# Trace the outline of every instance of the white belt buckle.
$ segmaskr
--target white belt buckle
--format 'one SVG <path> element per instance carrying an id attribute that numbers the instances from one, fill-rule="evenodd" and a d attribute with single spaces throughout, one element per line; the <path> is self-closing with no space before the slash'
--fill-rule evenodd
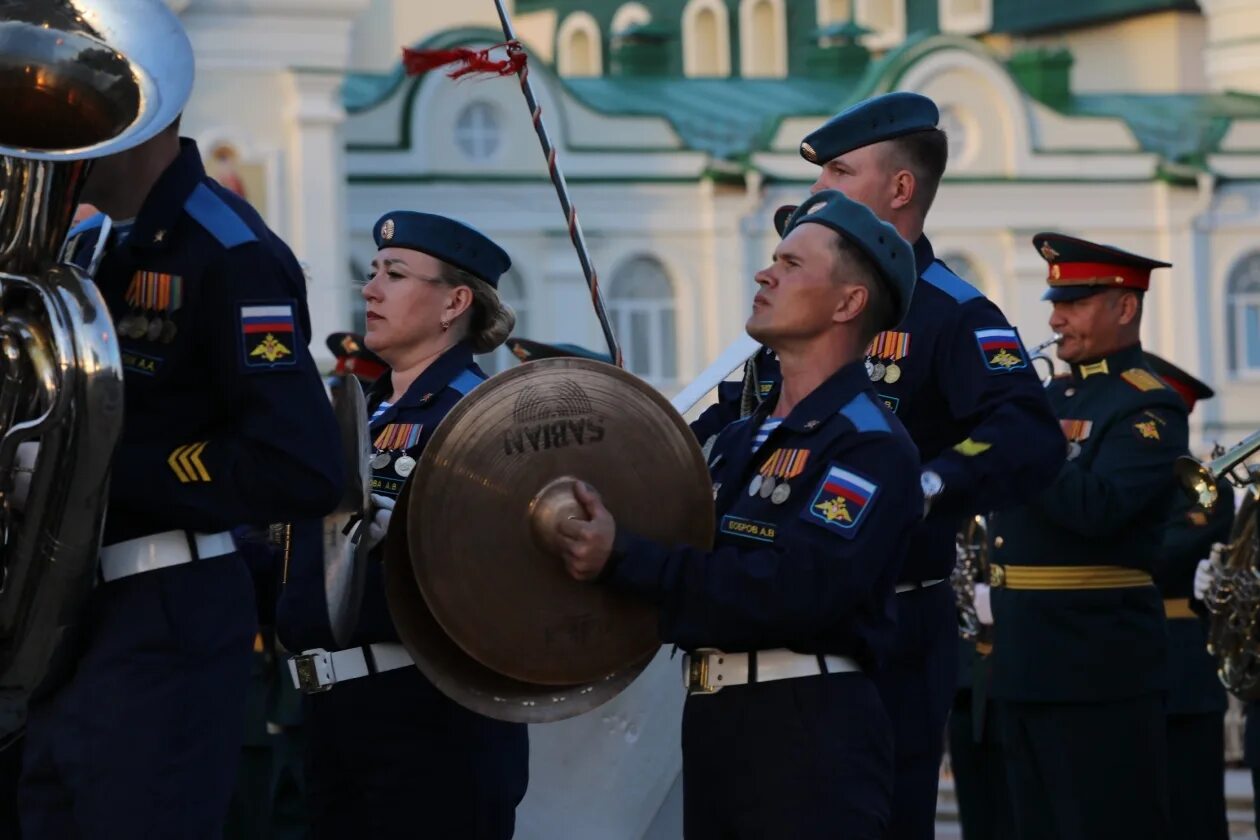
<path id="1" fill-rule="evenodd" d="M 302 694 L 313 694 L 329 691 L 336 681 L 332 666 L 331 656 L 325 649 L 317 648 L 305 651 L 301 654 L 293 656 L 290 661 L 292 674 L 296 686 Z"/>
<path id="2" fill-rule="evenodd" d="M 725 656 L 722 651 L 712 648 L 701 648 L 686 656 L 686 668 L 684 672 L 684 685 L 688 694 L 714 694 L 721 689 L 722 685 L 711 681 L 710 658 L 714 656 Z"/>

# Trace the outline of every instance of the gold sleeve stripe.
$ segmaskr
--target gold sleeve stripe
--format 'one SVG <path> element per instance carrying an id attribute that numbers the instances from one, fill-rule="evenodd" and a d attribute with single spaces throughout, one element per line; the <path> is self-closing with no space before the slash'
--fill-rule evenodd
<path id="1" fill-rule="evenodd" d="M 181 483 L 187 483 L 191 480 L 183 470 L 178 460 L 181 453 L 185 446 L 179 446 L 169 457 L 167 462 Z"/>

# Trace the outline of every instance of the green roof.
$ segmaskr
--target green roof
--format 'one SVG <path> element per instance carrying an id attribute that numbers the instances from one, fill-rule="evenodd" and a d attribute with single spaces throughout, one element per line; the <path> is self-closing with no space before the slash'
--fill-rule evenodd
<path id="1" fill-rule="evenodd" d="M 1166 162 L 1205 166 L 1207 155 L 1218 150 L 1234 119 L 1260 119 L 1260 96 L 1233 93 L 1211 94 L 1109 94 L 1075 94 L 1065 112 L 1069 115 L 1119 118 L 1127 124 L 1144 150 L 1157 154 Z"/>
<path id="2" fill-rule="evenodd" d="M 738 159 L 767 146 L 780 122 L 788 116 L 831 113 L 848 98 L 854 86 L 854 80 L 778 79 L 703 79 L 606 77 L 563 80 L 565 87 L 581 102 L 596 111 L 621 115 L 658 116 L 667 119 L 689 148 L 706 152 L 717 158 Z"/>
<path id="3" fill-rule="evenodd" d="M 670 122 L 687 149 L 705 152 L 720 160 L 745 161 L 751 154 L 768 148 L 784 118 L 819 117 L 835 113 L 852 102 L 895 88 L 902 74 L 926 56 L 943 49 L 965 49 L 998 64 L 999 59 L 976 40 L 957 37 L 917 35 L 873 63 L 860 75 L 819 78 L 789 76 L 781 79 L 687 78 L 676 76 L 613 76 L 559 79 L 559 83 L 581 104 L 601 114 L 658 117 Z M 1209 154 L 1216 152 L 1235 119 L 1260 119 L 1260 96 L 1237 93 L 1193 94 L 1147 94 L 1118 92 L 1102 94 L 1073 94 L 1056 110 L 1068 116 L 1118 118 L 1130 128 L 1142 150 L 1158 155 L 1165 163 L 1203 167 Z M 374 107 L 408 83 L 412 87 L 404 96 L 414 97 L 418 79 L 408 81 L 400 65 L 388 74 L 350 74 L 344 83 L 343 104 L 350 113 Z M 488 29 L 462 29 L 439 33 L 422 44 L 425 49 L 494 42 L 500 34 Z M 535 70 L 556 80 L 550 67 Z"/>

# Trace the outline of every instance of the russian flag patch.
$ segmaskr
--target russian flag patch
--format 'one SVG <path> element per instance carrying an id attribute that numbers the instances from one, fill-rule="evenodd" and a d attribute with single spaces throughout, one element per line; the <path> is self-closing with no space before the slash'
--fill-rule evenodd
<path id="1" fill-rule="evenodd" d="M 272 369 L 296 366 L 297 357 L 295 353 L 296 327 L 293 305 L 289 303 L 244 304 L 240 309 L 240 326 L 243 343 L 243 363 L 247 369 Z"/>
<path id="2" fill-rule="evenodd" d="M 1007 372 L 1028 367 L 1022 343 L 1015 330 L 1010 328 L 976 329 L 975 334 L 982 358 L 989 371 Z"/>
<path id="3" fill-rule="evenodd" d="M 855 534 L 878 492 L 877 484 L 851 471 L 832 464 L 801 515 L 807 521 L 850 538 Z"/>

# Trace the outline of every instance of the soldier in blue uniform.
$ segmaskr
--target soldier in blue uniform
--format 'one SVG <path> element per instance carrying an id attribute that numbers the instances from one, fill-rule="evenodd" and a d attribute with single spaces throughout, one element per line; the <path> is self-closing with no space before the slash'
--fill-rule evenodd
<path id="1" fill-rule="evenodd" d="M 1228 706 L 1226 692 L 1216 674 L 1216 660 L 1208 653 L 1205 627 L 1189 604 L 1197 561 L 1208 555 L 1214 543 L 1228 543 L 1234 519 L 1233 488 L 1226 480 L 1219 483 L 1220 498 L 1210 512 L 1202 509 L 1180 487 L 1176 488 L 1153 578 L 1163 597 L 1169 644 L 1168 694 L 1166 699 L 1168 767 L 1172 837 L 1187 840 L 1225 840 L 1229 835 L 1226 814 L 1224 779 L 1224 716 Z M 1209 386 L 1165 359 L 1147 351 L 1146 363 L 1185 403 L 1191 413 L 1197 401 L 1211 398 L 1215 393 Z"/>
<path id="2" fill-rule="evenodd" d="M 719 522 L 713 551 L 664 546 L 619 530 L 594 489 L 582 485 L 577 494 L 591 518 L 560 523 L 569 573 L 643 597 L 659 608 L 661 638 L 685 649 L 689 692 L 682 724 L 684 827 L 686 838 L 787 837 L 883 838 L 889 817 L 893 751 L 891 727 L 872 679 L 892 651 L 895 617 L 893 589 L 922 505 L 916 451 L 906 432 L 875 395 L 862 363 L 862 350 L 876 333 L 902 319 L 916 278 L 910 246 L 866 208 L 830 190 L 813 197 L 795 214 L 770 266 L 757 274 L 758 291 L 746 329 L 779 353 L 784 379 L 751 417 L 727 426 L 708 456 Z"/>
<path id="3" fill-rule="evenodd" d="M 1050 481 L 1063 461 L 1062 440 L 1041 386 L 1015 330 L 996 306 L 936 258 L 923 228 L 947 161 L 947 139 L 937 127 L 939 111 L 931 99 L 912 93 L 892 93 L 854 105 L 808 136 L 801 144 L 801 155 L 822 168 L 813 190 L 834 189 L 866 205 L 912 243 L 920 281 L 904 321 L 877 336 L 866 352 L 868 374 L 880 398 L 902 421 L 919 450 L 923 466 L 923 489 L 931 505 L 924 523 L 915 529 L 907 562 L 899 579 L 897 644 L 889 670 L 879 677 L 879 688 L 896 732 L 897 776 L 889 837 L 923 840 L 934 835 L 937 790 L 947 719 L 956 687 L 957 627 L 953 594 L 946 582 L 954 565 L 956 524 L 966 515 L 1000 509 L 1027 499 Z M 773 351 L 766 347 L 754 359 L 756 373 L 748 377 L 758 395 L 768 392 L 780 376 Z M 729 399 L 741 389 L 726 385 L 725 402 L 693 426 L 703 441 L 736 413 Z"/>
<path id="4" fill-rule="evenodd" d="M 321 516 L 337 503 L 343 480 L 339 461 L 323 454 L 339 446 L 336 424 L 308 348 L 309 324 L 302 271 L 293 255 L 250 206 L 206 176 L 196 144 L 179 136 L 177 122 L 145 144 L 95 162 L 82 197 L 116 221 L 96 278 L 116 326 L 124 371 L 126 417 L 113 463 L 98 586 L 90 598 L 82 648 L 72 678 L 30 708 L 20 796 L 24 837 L 32 838 L 103 837 L 217 837 L 222 828 L 239 756 L 251 650 L 257 624 L 251 579 L 228 530 L 242 524 Z M 70 235 L 66 255 L 82 266 L 102 229 L 96 216 Z"/>
<path id="5" fill-rule="evenodd" d="M 386 532 L 394 503 L 434 429 L 461 398 L 487 378 L 472 357 L 498 348 L 510 331 L 515 317 L 497 298 L 497 283 L 510 266 L 508 255 L 487 237 L 459 222 L 431 214 L 399 211 L 386 214 L 373 227 L 378 251 L 363 294 L 367 304 L 366 345 L 390 366 L 369 392 L 370 427 L 374 442 L 371 484 L 376 510 L 360 528 L 372 549 L 359 621 L 349 649 L 335 649 L 324 596 L 322 556 L 296 556 L 280 601 L 279 632 L 285 647 L 304 652 L 291 660 L 291 672 L 298 687 L 308 694 L 312 825 L 316 837 L 396 837 L 507 838 L 513 835 L 515 810 L 524 795 L 529 774 L 526 726 L 493 720 L 464 709 L 436 689 L 415 666 L 398 638 L 385 601 L 379 544 Z"/>
<path id="6" fill-rule="evenodd" d="M 1085 840 L 1121 837 L 1169 838 L 1165 704 L 1167 635 L 1163 601 L 1153 579 L 1175 486 L 1172 465 L 1187 449 L 1187 406 L 1146 364 L 1139 341 L 1143 298 L 1152 270 L 1169 264 L 1062 235 L 1038 234 L 1033 243 L 1049 265 L 1047 300 L 1054 304 L 1049 327 L 1062 336 L 1057 355 L 1072 368 L 1046 389 L 1062 427 L 1069 459 L 1051 486 L 1029 503 L 999 516 L 993 532 L 992 604 L 994 616 L 993 695 L 1002 701 L 1010 787 L 1021 840 Z"/>

